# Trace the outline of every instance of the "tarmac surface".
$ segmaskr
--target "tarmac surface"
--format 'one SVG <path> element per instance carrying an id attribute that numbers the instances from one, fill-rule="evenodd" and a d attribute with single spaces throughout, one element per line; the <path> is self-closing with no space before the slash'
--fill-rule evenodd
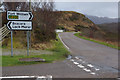
<path id="1" fill-rule="evenodd" d="M 71 32 L 66 32 L 64 33 L 60 33 L 59 35 L 63 43 L 71 53 L 72 57 L 73 58 L 69 58 L 63 61 L 59 61 L 51 63 L 46 64 L 42 64 L 26 65 L 19 66 L 3 67 L 2 75 L 5 76 L 43 76 L 50 75 L 54 77 L 52 78 L 117 78 L 118 76 L 118 50 L 99 44 L 89 41 L 81 39 L 73 35 L 75 34 Z"/>

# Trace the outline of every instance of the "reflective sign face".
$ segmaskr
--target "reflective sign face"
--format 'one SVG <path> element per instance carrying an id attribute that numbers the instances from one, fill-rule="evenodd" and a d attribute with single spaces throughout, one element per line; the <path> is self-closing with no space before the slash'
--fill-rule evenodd
<path id="1" fill-rule="evenodd" d="M 9 21 L 7 25 L 8 29 L 13 30 L 32 30 L 32 22 L 30 21 Z"/>
<path id="2" fill-rule="evenodd" d="M 32 12 L 25 12 L 13 11 L 7 11 L 7 20 L 32 20 L 33 17 Z"/>

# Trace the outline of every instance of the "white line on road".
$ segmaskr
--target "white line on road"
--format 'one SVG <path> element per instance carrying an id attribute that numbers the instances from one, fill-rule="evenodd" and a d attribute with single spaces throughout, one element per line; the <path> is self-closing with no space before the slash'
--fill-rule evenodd
<path id="1" fill-rule="evenodd" d="M 83 68 L 84 68 L 84 66 L 80 64 L 81 65 L 77 65 L 78 67 Z"/>
<path id="2" fill-rule="evenodd" d="M 86 66 L 93 68 L 91 67 L 95 67 L 93 65 L 89 64 Z"/>
<path id="3" fill-rule="evenodd" d="M 96 71 L 99 71 L 101 69 L 95 68 Z"/>
<path id="4" fill-rule="evenodd" d="M 47 79 L 52 80 L 52 76 L 50 75 L 46 75 L 48 76 L 10 76 L 4 77 L 0 77 L 0 79 L 6 79 L 19 78 L 36 78 L 36 80 L 37 80 L 41 79 L 39 80 L 43 79 Z"/>
<path id="5" fill-rule="evenodd" d="M 68 50 L 69 50 L 69 47 L 64 43 L 59 34 L 58 35 L 58 36 L 61 41 Z"/>
<path id="6" fill-rule="evenodd" d="M 78 59 L 80 58 L 76 57 L 74 58 Z"/>
<path id="7" fill-rule="evenodd" d="M 70 61 L 74 61 L 72 58 Z"/>
<path id="8" fill-rule="evenodd" d="M 88 72 L 92 71 L 86 68 L 82 69 L 87 72 Z"/>
<path id="9" fill-rule="evenodd" d="M 74 60 L 75 59 L 71 59 L 69 60 L 73 62 L 73 64 L 74 64 L 78 66 L 78 67 L 82 69 L 86 72 L 87 72 L 92 75 L 96 75 L 96 73 L 91 71 L 91 69 L 86 68 L 86 67 L 79 63 Z M 95 67 L 91 64 L 87 64 L 87 66 L 92 68 Z M 93 68 L 97 71 L 100 69 L 97 68 Z M 86 61 L 81 61 L 84 62 Z M 78 60 L 79 60 L 79 59 L 78 58 Z"/>
<path id="10" fill-rule="evenodd" d="M 89 74 L 95 75 L 97 73 L 92 72 Z"/>
<path id="11" fill-rule="evenodd" d="M 80 63 L 76 62 L 73 62 L 73 63 L 78 65 Z"/>

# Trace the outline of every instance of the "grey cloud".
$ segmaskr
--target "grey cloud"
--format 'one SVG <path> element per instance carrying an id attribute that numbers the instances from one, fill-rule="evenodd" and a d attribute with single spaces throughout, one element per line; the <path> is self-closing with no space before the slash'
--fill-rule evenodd
<path id="1" fill-rule="evenodd" d="M 84 14 L 97 16 L 104 17 L 118 17 L 118 3 L 116 2 L 57 2 L 56 4 L 55 2 L 56 8 L 56 9 L 64 11 L 76 11 Z"/>

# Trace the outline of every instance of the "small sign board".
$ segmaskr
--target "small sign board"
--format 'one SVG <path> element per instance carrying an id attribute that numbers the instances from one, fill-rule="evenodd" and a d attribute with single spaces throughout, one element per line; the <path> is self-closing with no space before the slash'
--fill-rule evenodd
<path id="1" fill-rule="evenodd" d="M 7 25 L 8 29 L 11 30 L 32 30 L 32 22 L 30 21 L 9 21 Z"/>
<path id="2" fill-rule="evenodd" d="M 26 12 L 14 11 L 7 11 L 7 20 L 32 20 L 33 16 L 32 12 Z"/>

